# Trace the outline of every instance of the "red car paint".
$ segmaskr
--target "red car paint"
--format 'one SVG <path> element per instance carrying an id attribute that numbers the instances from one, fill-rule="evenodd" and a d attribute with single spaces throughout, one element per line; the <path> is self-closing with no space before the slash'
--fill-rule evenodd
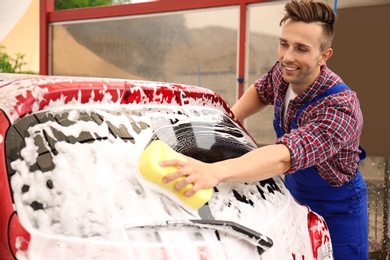
<path id="1" fill-rule="evenodd" d="M 15 96 L 16 102 L 12 107 L 0 107 L 0 138 L 4 138 L 10 125 L 18 119 L 34 112 L 44 109 L 57 101 L 62 100 L 64 104 L 70 104 L 75 100 L 82 104 L 104 102 L 108 94 L 111 98 L 110 102 L 122 104 L 140 103 L 151 104 L 176 104 L 180 106 L 193 104 L 197 105 L 222 107 L 229 116 L 234 117 L 227 105 L 220 96 L 210 90 L 191 86 L 185 86 L 176 84 L 122 80 L 98 79 L 87 79 L 73 78 L 67 79 L 49 78 L 45 82 L 36 86 L 40 90 L 38 94 L 33 88 L 27 90 L 23 93 Z M 26 251 L 30 240 L 30 235 L 20 223 L 14 207 L 9 181 L 5 151 L 5 141 L 0 139 L 0 259 L 15 259 L 16 250 Z M 330 245 L 330 236 L 325 222 L 316 214 L 308 210 L 308 227 L 313 248 L 314 260 L 321 256 L 321 249 Z M 0 89 L 12 83 L 16 89 L 24 82 L 26 75 L 21 79 L 17 79 L 4 83 L 0 82 Z M 200 247 L 199 252 L 200 257 L 208 249 Z M 297 256 L 292 255 L 292 260 Z M 4 97 L 0 96 L 0 101 Z"/>

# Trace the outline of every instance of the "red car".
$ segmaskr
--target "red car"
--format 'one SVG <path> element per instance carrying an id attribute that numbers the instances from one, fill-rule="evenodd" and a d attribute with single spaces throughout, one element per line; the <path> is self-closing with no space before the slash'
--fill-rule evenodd
<path id="1" fill-rule="evenodd" d="M 168 193 L 148 182 L 139 174 L 138 165 L 140 154 L 152 140 L 162 140 L 178 152 L 206 162 L 211 162 L 236 157 L 257 148 L 256 144 L 241 124 L 237 122 L 223 99 L 211 90 L 193 86 L 154 82 L 114 79 L 0 74 L 0 259 L 235 259 L 333 259 L 330 236 L 324 219 L 305 206 L 297 203 L 285 187 L 281 178 L 277 177 L 255 183 L 219 184 L 214 188 L 212 198 L 200 210 L 188 208 Z"/>

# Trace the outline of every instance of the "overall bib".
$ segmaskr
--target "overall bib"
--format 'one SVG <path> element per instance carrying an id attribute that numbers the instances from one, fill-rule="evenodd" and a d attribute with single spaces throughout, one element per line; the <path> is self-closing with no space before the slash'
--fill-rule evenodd
<path id="1" fill-rule="evenodd" d="M 357 259 L 368 260 L 368 223 L 367 200 L 367 189 L 364 181 L 359 171 L 357 171 L 357 176 L 347 183 L 340 187 L 333 187 L 323 178 L 319 174 L 313 166 L 284 176 L 286 185 L 292 195 L 298 202 L 308 205 L 311 209 L 324 217 L 330 231 L 335 260 L 355 260 Z M 301 112 L 311 104 L 325 97 L 349 88 L 343 84 L 339 84 L 330 88 L 303 105 L 290 125 L 292 130 L 297 127 L 297 120 Z M 279 111 L 280 103 L 276 101 L 274 125 L 277 136 L 280 137 L 285 134 L 280 125 L 280 115 L 276 111 Z M 361 148 L 360 160 L 365 159 L 365 152 Z"/>

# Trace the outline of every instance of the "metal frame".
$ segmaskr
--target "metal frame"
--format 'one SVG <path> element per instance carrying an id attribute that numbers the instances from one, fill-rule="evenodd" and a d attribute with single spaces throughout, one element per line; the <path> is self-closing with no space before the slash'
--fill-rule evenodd
<path id="1" fill-rule="evenodd" d="M 40 0 L 40 61 L 39 74 L 44 75 L 49 75 L 49 45 L 50 23 L 79 20 L 109 18 L 113 17 L 139 15 L 200 9 L 231 6 L 240 6 L 238 57 L 238 64 L 237 79 L 238 83 L 237 96 L 241 97 L 244 91 L 244 84 L 246 59 L 247 25 L 247 5 L 257 3 L 272 2 L 269 0 L 203 0 L 193 1 L 171 0 L 162 0 L 158 1 L 134 4 L 117 5 L 97 7 L 84 8 L 54 11 L 54 0 Z"/>

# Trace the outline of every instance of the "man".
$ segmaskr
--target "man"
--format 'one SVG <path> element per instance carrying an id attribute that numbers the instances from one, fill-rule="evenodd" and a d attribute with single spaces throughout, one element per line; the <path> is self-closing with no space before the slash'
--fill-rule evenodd
<path id="1" fill-rule="evenodd" d="M 237 119 L 242 120 L 261 110 L 267 105 L 274 105 L 275 111 L 274 125 L 277 136 L 275 144 L 259 148 L 238 158 L 207 164 L 190 158 L 186 161 L 169 160 L 161 162 L 161 166 L 175 166 L 180 169 L 163 179 L 168 182 L 181 176 L 186 177 L 175 185 L 177 191 L 192 182 L 193 186 L 185 195 L 190 196 L 200 189 L 213 187 L 220 182 L 244 182 L 257 181 L 285 173 L 285 183 L 296 200 L 308 205 L 324 217 L 330 230 L 335 259 L 368 259 L 368 249 L 367 190 L 363 179 L 358 170 L 359 161 L 363 158 L 364 151 L 359 146 L 363 120 L 359 102 L 355 93 L 343 84 L 343 80 L 326 66 L 326 62 L 332 55 L 331 45 L 334 34 L 335 14 L 330 6 L 324 3 L 310 0 L 293 0 L 285 5 L 286 14 L 280 23 L 282 27 L 278 51 L 278 61 L 268 73 L 252 84 L 232 109 Z"/>

